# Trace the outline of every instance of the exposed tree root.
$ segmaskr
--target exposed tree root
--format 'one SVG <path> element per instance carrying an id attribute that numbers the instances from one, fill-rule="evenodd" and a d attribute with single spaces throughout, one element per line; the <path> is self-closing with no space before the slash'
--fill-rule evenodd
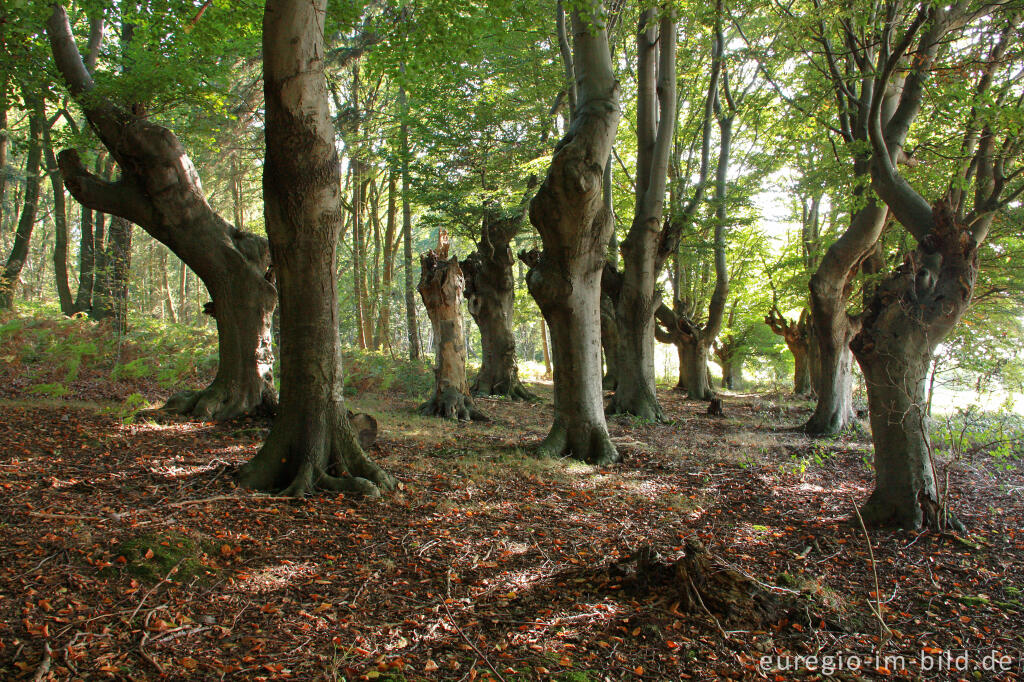
<path id="1" fill-rule="evenodd" d="M 482 382 L 478 376 L 471 389 L 472 394 L 479 397 L 496 396 L 507 397 L 514 401 L 539 402 L 540 398 L 531 392 L 514 376 L 488 382 Z"/>
<path id="2" fill-rule="evenodd" d="M 437 416 L 443 418 L 462 421 L 489 421 L 488 417 L 476 408 L 471 397 L 462 393 L 453 387 L 449 386 L 440 391 L 430 400 L 418 406 L 418 413 L 423 416 Z"/>
<path id="3" fill-rule="evenodd" d="M 920 530 L 925 528 L 942 532 L 949 528 L 961 533 L 966 533 L 967 529 L 958 518 L 943 507 L 941 503 L 922 489 L 915 499 L 900 499 L 896 496 L 876 488 L 859 510 L 865 526 L 877 528 L 894 527 L 910 530 Z"/>
<path id="4" fill-rule="evenodd" d="M 250 393 L 232 390 L 215 380 L 210 386 L 204 389 L 184 391 L 174 395 L 160 408 L 153 412 L 176 414 L 206 420 L 225 420 L 243 416 L 272 416 L 277 410 L 277 399 L 273 390 L 265 387 L 259 396 Z"/>
<path id="5" fill-rule="evenodd" d="M 706 613 L 716 620 L 738 627 L 763 627 L 786 618 L 803 622 L 812 621 L 816 627 L 822 620 L 830 629 L 843 630 L 837 613 L 822 613 L 828 606 L 813 603 L 813 596 L 788 588 L 774 588 L 743 574 L 713 555 L 696 538 L 686 540 L 685 554 L 676 561 L 667 561 L 652 547 L 644 547 L 625 560 L 611 566 L 608 572 L 628 578 L 627 589 L 645 593 L 657 593 L 679 602 L 678 610 L 694 613 Z"/>
<path id="6" fill-rule="evenodd" d="M 544 458 L 553 458 L 570 457 L 596 466 L 607 466 L 621 461 L 622 457 L 611 441 L 606 429 L 593 427 L 586 429 L 577 426 L 573 434 L 563 426 L 556 422 L 547 436 L 535 450 L 535 455 Z"/>
<path id="7" fill-rule="evenodd" d="M 260 452 L 239 471 L 238 478 L 241 484 L 250 488 L 271 492 L 281 491 L 280 495 L 300 497 L 319 489 L 353 493 L 370 497 L 379 497 L 382 491 L 393 490 L 397 485 L 397 480 L 366 456 L 359 444 L 356 432 L 348 418 L 339 414 L 324 422 L 312 424 L 276 424 Z"/>
<path id="8" fill-rule="evenodd" d="M 669 421 L 657 400 L 649 397 L 645 399 L 632 401 L 628 404 L 616 394 L 611 399 L 605 411 L 606 415 L 627 414 L 652 423 L 665 423 Z"/>

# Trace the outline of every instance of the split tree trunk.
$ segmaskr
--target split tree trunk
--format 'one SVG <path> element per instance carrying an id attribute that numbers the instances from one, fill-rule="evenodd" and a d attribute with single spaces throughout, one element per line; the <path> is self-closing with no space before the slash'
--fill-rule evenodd
<path id="1" fill-rule="evenodd" d="M 569 129 L 556 148 L 549 171 L 530 207 L 530 219 L 542 237 L 544 251 L 529 258 L 528 287 L 550 327 L 554 374 L 554 424 L 539 449 L 541 455 L 558 456 L 565 454 L 596 464 L 608 464 L 621 459 L 608 434 L 603 407 L 600 330 L 600 279 L 613 221 L 602 199 L 603 177 L 620 118 L 618 83 L 613 74 L 607 35 L 602 23 L 606 15 L 601 2 L 589 2 L 573 11 L 574 59 L 577 87 L 577 105 Z"/>
<path id="2" fill-rule="evenodd" d="M 432 325 L 436 351 L 435 368 L 435 387 L 432 398 L 418 407 L 420 415 L 462 420 L 485 419 L 484 415 L 475 408 L 466 376 L 466 346 L 461 310 L 465 278 L 456 256 L 449 258 L 447 236 L 442 230 L 438 248 L 421 255 L 421 275 L 418 288 Z"/>
<path id="3" fill-rule="evenodd" d="M 280 292 L 281 308 L 281 405 L 264 447 L 239 473 L 242 484 L 262 490 L 283 490 L 285 495 L 300 496 L 317 487 L 373 495 L 394 487 L 396 481 L 363 453 L 344 405 L 335 272 L 336 249 L 341 227 L 340 178 L 323 69 L 323 34 L 327 0 L 267 0 L 263 26 L 264 81 L 266 110 L 266 155 L 263 178 L 266 224 Z"/>
<path id="4" fill-rule="evenodd" d="M 764 320 L 774 333 L 782 336 L 784 341 L 794 358 L 794 395 L 799 396 L 812 395 L 814 391 L 814 385 L 812 381 L 812 364 L 816 361 L 812 356 L 812 328 L 807 309 L 803 310 L 797 322 L 793 323 L 787 320 L 774 306 Z"/>
<path id="5" fill-rule="evenodd" d="M 42 101 L 37 98 L 33 99 L 28 92 L 25 98 L 29 106 L 29 137 L 25 168 L 25 188 L 21 212 L 13 246 L 0 277 L 0 310 L 12 308 L 21 273 L 29 254 L 29 248 L 37 213 L 40 188 L 40 179 L 39 175 L 42 157 L 42 137 L 46 122 L 42 110 Z"/>
<path id="6" fill-rule="evenodd" d="M 471 388 L 472 393 L 479 396 L 498 395 L 517 400 L 533 401 L 537 398 L 525 388 L 519 379 L 514 335 L 512 331 L 515 281 L 513 271 L 514 258 L 509 244 L 520 229 L 524 212 L 522 208 L 509 217 L 492 213 L 485 217 L 477 249 L 461 262 L 461 268 L 465 276 L 465 294 L 469 311 L 480 328 L 483 362 Z"/>
<path id="7" fill-rule="evenodd" d="M 637 132 L 637 167 L 635 208 L 632 226 L 621 246 L 623 265 L 620 290 L 616 301 L 617 345 L 615 392 L 608 407 L 608 412 L 630 414 L 647 420 L 661 422 L 666 419 L 656 395 L 654 359 L 655 310 L 660 304 L 660 296 L 656 291 L 656 285 L 668 252 L 661 248 L 670 225 L 662 225 L 668 165 L 676 119 L 676 75 L 675 71 L 676 25 L 673 8 L 648 9 L 641 14 L 637 36 L 638 67 Z"/>
<path id="8" fill-rule="evenodd" d="M 140 226 L 175 253 L 201 278 L 210 294 L 217 323 L 220 358 L 217 375 L 208 388 L 171 397 L 164 409 L 205 418 L 223 419 L 245 414 L 271 411 L 277 406 L 272 377 L 271 318 L 276 302 L 276 290 L 268 278 L 269 252 L 265 239 L 237 230 L 215 213 L 206 200 L 198 174 L 179 140 L 167 129 L 136 116 L 93 93 L 94 83 L 83 63 L 64 9 L 56 3 L 47 25 L 53 55 L 73 97 L 79 101 L 92 127 L 122 171 L 120 179 L 112 184 L 86 170 L 73 150 L 65 150 L 57 157 L 66 186 L 78 201 L 94 210 L 117 215 Z"/>

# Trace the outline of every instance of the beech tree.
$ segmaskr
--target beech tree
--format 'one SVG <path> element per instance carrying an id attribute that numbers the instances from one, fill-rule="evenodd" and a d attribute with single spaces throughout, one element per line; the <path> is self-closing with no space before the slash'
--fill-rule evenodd
<path id="1" fill-rule="evenodd" d="M 621 246 L 623 269 L 616 296 L 615 391 L 608 409 L 609 413 L 626 413 L 656 421 L 665 421 L 665 415 L 657 399 L 654 370 L 654 315 L 661 298 L 655 289 L 665 261 L 678 239 L 678 224 L 663 220 L 667 174 L 676 122 L 676 22 L 672 7 L 651 8 L 641 13 L 636 41 L 637 53 L 637 170 L 635 182 L 635 205 L 632 225 Z"/>
<path id="2" fill-rule="evenodd" d="M 480 330 L 483 357 L 481 367 L 471 388 L 474 395 L 501 395 L 516 400 L 532 401 L 537 398 L 525 388 L 520 380 L 512 326 L 515 282 L 513 272 L 514 258 L 510 244 L 521 228 L 527 207 L 528 193 L 520 206 L 508 214 L 495 207 L 485 214 L 476 250 L 460 263 L 466 279 L 465 294 L 469 310 Z"/>
<path id="3" fill-rule="evenodd" d="M 923 2 L 908 10 L 893 3 L 886 4 L 877 35 L 877 54 L 869 82 L 871 98 L 866 117 L 870 145 L 872 186 L 914 242 L 901 263 L 877 287 L 867 303 L 852 349 L 865 376 L 875 454 L 875 488 L 861 510 L 865 522 L 916 528 L 923 526 L 942 528 L 946 520 L 932 462 L 927 419 L 926 380 L 936 347 L 947 337 L 969 306 L 977 277 L 978 251 L 987 239 L 997 214 L 1024 192 L 1021 161 L 1024 142 L 1017 120 L 1021 98 L 1016 67 L 1007 75 L 1007 49 L 1019 42 L 1018 11 L 980 12 L 966 0 L 946 6 Z M 898 168 L 910 127 L 922 107 L 927 79 L 950 39 L 970 34 L 959 31 L 965 24 L 976 30 L 976 75 L 971 107 L 959 121 L 961 143 L 944 191 L 930 203 Z M 892 112 L 886 112 L 885 93 L 897 90 L 900 100 Z M 1000 111 L 1006 107 L 1017 110 L 1008 117 Z"/>
<path id="4" fill-rule="evenodd" d="M 317 487 L 376 496 L 395 487 L 397 481 L 365 455 L 345 409 L 335 278 L 336 250 L 341 228 L 340 174 L 324 71 L 324 28 L 327 0 L 267 0 L 263 24 L 266 154 L 263 179 L 266 224 L 281 304 L 281 403 L 275 422 L 260 452 L 239 471 L 242 484 L 261 490 L 283 490 L 285 495 L 301 496 Z"/>
<path id="5" fill-rule="evenodd" d="M 438 248 L 421 255 L 421 275 L 418 288 L 432 325 L 435 349 L 435 389 L 430 399 L 418 407 L 420 414 L 461 420 L 484 419 L 484 415 L 476 409 L 469 388 L 466 372 L 466 344 L 461 308 L 466 280 L 457 257 L 453 254 L 449 257 L 449 242 L 447 233 L 443 230 L 439 233 Z"/>
<path id="6" fill-rule="evenodd" d="M 212 310 L 218 326 L 220 361 L 216 377 L 206 389 L 178 394 L 168 401 L 164 409 L 205 418 L 223 419 L 249 413 L 272 411 L 277 403 L 272 379 L 271 318 L 276 303 L 275 288 L 267 277 L 270 263 L 266 240 L 234 228 L 209 207 L 196 169 L 177 137 L 168 129 L 131 112 L 99 94 L 78 50 L 66 12 L 56 2 L 46 26 L 54 59 L 72 97 L 79 103 L 90 125 L 118 165 L 122 176 L 112 183 L 87 170 L 75 150 L 63 150 L 57 158 L 66 187 L 79 202 L 97 211 L 115 215 L 138 225 L 169 248 L 201 278 L 212 298 Z"/>
<path id="7" fill-rule="evenodd" d="M 36 220 L 40 189 L 40 170 L 42 158 L 42 138 L 46 122 L 42 99 L 25 91 L 24 98 L 29 111 L 29 138 L 25 166 L 25 188 L 20 216 L 18 222 L 14 243 L 0 276 L 0 309 L 10 309 L 13 305 L 16 288 L 29 253 L 30 242 Z"/>
<path id="8" fill-rule="evenodd" d="M 603 410 L 600 329 L 600 280 L 606 249 L 613 228 L 612 217 L 603 200 L 604 175 L 620 117 L 618 84 L 614 76 L 604 23 L 606 18 L 603 2 L 588 2 L 572 11 L 573 50 L 577 92 L 577 102 L 568 131 L 556 147 L 548 172 L 530 206 L 530 220 L 541 235 L 544 250 L 530 259 L 527 284 L 551 330 L 554 371 L 554 423 L 538 452 L 551 456 L 569 454 L 577 459 L 604 465 L 620 459 L 608 433 Z"/>

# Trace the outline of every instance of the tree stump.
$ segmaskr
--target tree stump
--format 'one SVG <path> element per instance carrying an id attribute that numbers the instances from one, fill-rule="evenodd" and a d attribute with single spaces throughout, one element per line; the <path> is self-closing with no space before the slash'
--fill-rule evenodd
<path id="1" fill-rule="evenodd" d="M 723 404 L 722 398 L 715 396 L 717 397 L 712 398 L 707 409 L 707 415 L 712 416 L 719 417 L 724 415 Z"/>

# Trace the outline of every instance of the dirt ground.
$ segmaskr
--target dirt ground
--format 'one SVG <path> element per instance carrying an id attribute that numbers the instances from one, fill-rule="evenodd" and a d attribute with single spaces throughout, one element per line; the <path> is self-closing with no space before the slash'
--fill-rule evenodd
<path id="1" fill-rule="evenodd" d="M 971 531 L 970 537 L 872 530 L 869 542 L 850 514 L 871 489 L 870 444 L 863 434 L 817 442 L 789 429 L 806 418 L 809 406 L 779 395 L 726 395 L 724 418 L 707 418 L 704 406 L 667 390 L 659 395 L 672 423 L 655 425 L 616 417 L 609 425 L 625 463 L 606 469 L 528 456 L 551 422 L 550 386 L 534 385 L 545 401 L 538 405 L 481 399 L 491 423 L 454 423 L 416 416 L 412 399 L 366 394 L 350 402 L 380 419 L 381 437 L 371 454 L 402 481 L 402 489 L 378 502 L 327 494 L 297 501 L 257 495 L 235 488 L 231 473 L 256 451 L 270 424 L 246 420 L 220 424 L 167 420 L 123 424 L 115 412 L 89 400 L 53 400 L 7 391 L 0 402 L 0 677 L 7 679 L 226 679 L 393 680 L 846 679 L 877 678 L 1014 680 L 1024 678 L 1024 468 L 1004 469 L 989 461 L 960 462 L 949 471 L 952 506 Z M 698 538 L 724 570 L 735 572 L 797 606 L 773 623 L 742 622 L 706 606 L 684 609 L 686 586 L 663 574 L 657 580 L 637 571 L 651 557 L 668 566 Z M 880 604 L 881 624 L 868 604 Z"/>

